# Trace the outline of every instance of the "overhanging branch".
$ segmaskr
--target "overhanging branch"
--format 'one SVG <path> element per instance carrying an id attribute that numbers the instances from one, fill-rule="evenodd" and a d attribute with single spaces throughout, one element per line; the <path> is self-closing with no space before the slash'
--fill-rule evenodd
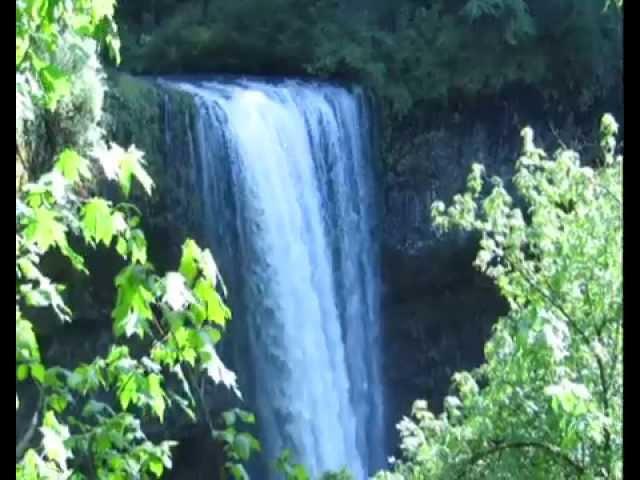
<path id="1" fill-rule="evenodd" d="M 475 454 L 471 457 L 462 471 L 457 477 L 458 480 L 463 478 L 466 473 L 468 468 L 472 466 L 479 461 L 483 459 L 502 452 L 508 450 L 534 449 L 543 451 L 553 457 L 561 461 L 575 471 L 578 477 L 584 474 L 584 467 L 565 453 L 561 451 L 558 447 L 543 442 L 531 441 L 516 441 L 501 443 Z"/>

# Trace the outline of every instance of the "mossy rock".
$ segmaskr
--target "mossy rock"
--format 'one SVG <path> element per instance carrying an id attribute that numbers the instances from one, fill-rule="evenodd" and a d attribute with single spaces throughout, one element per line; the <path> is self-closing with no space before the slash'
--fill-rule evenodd
<path id="1" fill-rule="evenodd" d="M 198 238 L 201 216 L 199 203 L 193 201 L 192 194 L 196 188 L 196 172 L 195 159 L 192 153 L 192 133 L 196 115 L 196 108 L 192 95 L 165 87 L 152 78 L 142 78 L 111 71 L 108 79 L 109 87 L 105 102 L 105 128 L 108 139 L 126 148 L 132 145 L 144 153 L 147 168 L 155 184 L 153 195 L 149 198 L 139 188 L 134 191 L 132 200 L 142 211 L 144 227 L 148 237 L 152 258 L 161 267 L 177 261 L 181 244 L 187 236 Z"/>

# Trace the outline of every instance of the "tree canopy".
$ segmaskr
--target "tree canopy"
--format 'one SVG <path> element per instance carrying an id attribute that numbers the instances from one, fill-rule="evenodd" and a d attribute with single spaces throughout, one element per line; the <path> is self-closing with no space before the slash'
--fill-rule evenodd
<path id="1" fill-rule="evenodd" d="M 518 85 L 533 87 L 542 92 L 549 103 L 554 104 L 560 96 L 577 107 L 587 109 L 596 98 L 608 92 L 622 68 L 622 11 L 606 0 L 456 0 L 413 0 L 364 2 L 357 0 L 246 0 L 231 2 L 220 0 L 166 0 L 153 2 L 153 6 L 130 0 L 123 0 L 118 14 L 122 24 L 124 66 L 134 72 L 152 73 L 217 71 L 246 74 L 300 74 L 359 81 L 373 88 L 393 117 L 401 117 L 412 111 L 449 101 L 498 94 L 505 86 Z"/>

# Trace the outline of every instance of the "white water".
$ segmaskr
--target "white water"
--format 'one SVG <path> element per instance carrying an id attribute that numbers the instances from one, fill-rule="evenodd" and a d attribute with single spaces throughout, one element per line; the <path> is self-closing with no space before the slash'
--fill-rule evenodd
<path id="1" fill-rule="evenodd" d="M 173 86 L 194 94 L 198 108 L 193 144 L 199 168 L 206 224 L 226 238 L 232 258 L 225 263 L 238 279 L 231 287 L 235 294 L 234 322 L 240 321 L 248 336 L 247 349 L 242 353 L 252 373 L 247 372 L 249 396 L 257 411 L 262 445 L 270 461 L 286 447 L 293 451 L 297 461 L 305 465 L 314 479 L 324 471 L 346 467 L 360 480 L 384 464 L 383 398 L 379 364 L 380 349 L 378 253 L 373 234 L 376 214 L 368 114 L 364 94 L 328 85 L 285 81 L 275 84 L 241 80 L 231 82 L 170 82 Z"/>

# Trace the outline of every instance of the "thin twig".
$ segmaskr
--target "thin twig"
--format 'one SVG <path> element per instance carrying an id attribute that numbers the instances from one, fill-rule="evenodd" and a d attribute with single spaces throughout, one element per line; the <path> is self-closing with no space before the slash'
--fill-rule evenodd
<path id="1" fill-rule="evenodd" d="M 211 418 L 208 410 L 206 406 L 205 398 L 199 385 L 197 385 L 197 380 L 193 376 L 188 367 L 185 370 L 188 377 L 188 380 L 191 385 L 191 388 L 193 388 L 197 391 L 200 405 L 205 417 L 205 419 L 209 428 L 212 439 L 216 440 L 216 431 L 213 425 L 213 422 Z"/>
<path id="2" fill-rule="evenodd" d="M 583 330 L 578 327 L 577 323 L 566 311 L 561 305 L 539 286 L 521 269 L 514 266 L 514 268 L 532 288 L 538 292 L 548 303 L 563 315 L 571 327 L 579 334 L 587 345 L 591 344 L 589 337 L 585 334 Z"/>

